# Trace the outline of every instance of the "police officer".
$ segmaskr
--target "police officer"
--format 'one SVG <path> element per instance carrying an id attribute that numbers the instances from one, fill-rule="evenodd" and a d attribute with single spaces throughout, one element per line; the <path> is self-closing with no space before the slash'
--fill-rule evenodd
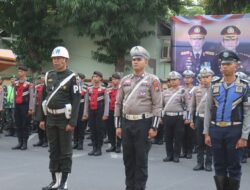
<path id="1" fill-rule="evenodd" d="M 40 128 L 46 129 L 50 150 L 50 159 L 49 168 L 52 175 L 52 182 L 47 186 L 42 188 L 42 190 L 50 190 L 54 189 L 61 190 L 67 190 L 67 182 L 68 174 L 71 173 L 72 159 L 72 133 L 74 129 L 77 124 L 77 120 L 80 101 L 79 85 L 78 84 L 76 74 L 69 70 L 68 67 L 69 53 L 65 47 L 59 46 L 54 49 L 51 56 L 53 64 L 54 70 L 47 72 L 45 76 L 45 83 L 44 85 L 41 99 L 42 105 Z M 45 125 L 45 115 L 47 112 L 46 121 L 46 128 Z"/>
<path id="2" fill-rule="evenodd" d="M 195 73 L 199 72 L 201 68 L 206 67 L 211 67 L 211 64 L 215 56 L 215 52 L 207 50 L 204 49 L 205 39 L 206 34 L 207 36 L 207 31 L 203 26 L 199 25 L 193 25 L 188 31 L 189 38 L 189 42 L 191 46 L 191 49 L 183 51 L 181 51 L 179 55 L 177 57 L 176 64 L 177 62 L 176 70 L 180 72 L 184 72 L 186 70 L 191 70 Z"/>
<path id="3" fill-rule="evenodd" d="M 204 68 L 199 72 L 200 76 L 201 84 L 194 89 L 190 105 L 190 121 L 191 119 L 190 127 L 194 129 L 196 129 L 196 141 L 198 145 L 197 148 L 197 165 L 192 169 L 196 171 L 206 169 L 204 170 L 208 171 L 212 171 L 212 159 L 211 148 L 205 145 L 204 137 L 203 132 L 204 126 L 203 128 L 204 122 L 205 104 L 207 95 L 211 82 L 213 74 L 214 74 L 213 71 L 208 68 Z M 205 168 L 204 167 L 204 154 L 206 154 L 205 164 Z"/>
<path id="4" fill-rule="evenodd" d="M 190 123 L 185 123 L 184 128 L 183 140 L 182 145 L 182 149 L 183 147 L 182 153 L 180 157 L 183 158 L 191 159 L 192 157 L 192 153 L 194 141 L 194 128 L 193 130 L 190 126 Z M 193 83 L 193 78 L 195 75 L 192 71 L 188 70 L 186 70 L 183 72 L 184 82 L 184 86 L 185 92 L 188 96 L 189 101 L 188 99 L 186 110 L 184 113 L 184 119 L 188 120 L 188 109 L 187 109 L 190 103 L 194 88 Z"/>
<path id="5" fill-rule="evenodd" d="M 173 71 L 169 73 L 170 82 L 171 84 L 171 88 L 164 90 L 162 95 L 163 97 L 163 109 L 162 113 L 164 122 L 164 128 L 166 144 L 165 143 L 166 149 L 167 157 L 162 160 L 165 162 L 174 161 L 175 163 L 179 162 L 179 160 L 181 149 L 182 142 L 184 131 L 184 123 L 188 123 L 187 119 L 184 120 L 184 111 L 186 110 L 187 106 L 189 100 L 184 88 L 180 86 L 180 81 L 182 77 L 178 72 L 174 71 Z"/>
<path id="6" fill-rule="evenodd" d="M 15 82 L 15 93 L 16 91 L 15 98 L 15 120 L 17 128 L 18 144 L 14 147 L 11 149 L 16 150 L 18 149 L 25 150 L 27 149 L 27 143 L 29 135 L 29 125 L 32 113 L 33 113 L 34 107 L 34 101 L 33 96 L 34 92 L 33 88 L 33 84 L 27 81 L 26 78 L 26 74 L 28 70 L 28 68 L 27 67 L 23 65 L 18 67 L 18 76 L 19 80 Z"/>
<path id="7" fill-rule="evenodd" d="M 15 89 L 14 85 L 15 85 L 16 76 L 15 75 L 11 75 L 13 76 L 10 76 L 10 84 L 6 87 L 5 102 L 4 108 L 5 110 L 6 117 L 6 121 L 8 132 L 5 136 L 14 136 L 15 134 L 15 120 L 14 116 L 15 106 Z"/>
<path id="8" fill-rule="evenodd" d="M 4 102 L 5 88 L 6 88 L 2 83 L 2 79 L 0 75 L 0 133 L 2 133 L 4 126 L 4 119 L 5 121 L 4 116 Z"/>
<path id="9" fill-rule="evenodd" d="M 123 159 L 125 167 L 126 182 L 126 190 L 145 190 L 148 176 L 148 155 L 151 144 L 150 140 L 156 136 L 158 126 L 160 119 L 162 104 L 160 80 L 156 76 L 145 72 L 145 68 L 148 64 L 150 56 L 147 50 L 140 46 L 136 46 L 131 49 L 130 54 L 132 58 L 132 66 L 134 73 L 126 76 L 122 80 L 118 90 L 115 108 L 115 113 L 116 133 L 118 137 L 122 137 L 123 155 Z"/>
<path id="10" fill-rule="evenodd" d="M 250 91 L 248 82 L 235 77 L 235 73 L 237 69 L 239 58 L 235 52 L 229 50 L 225 50 L 219 54 L 221 65 L 221 70 L 224 78 L 213 81 L 207 97 L 205 112 L 204 125 L 205 143 L 213 148 L 212 149 L 214 159 L 215 175 L 214 179 L 218 190 L 224 189 L 238 190 L 240 185 L 241 173 L 241 168 L 240 161 L 243 148 L 247 146 L 247 141 L 250 129 Z"/>
<path id="11" fill-rule="evenodd" d="M 107 152 L 113 152 L 120 153 L 121 151 L 121 139 L 118 137 L 116 137 L 115 129 L 116 131 L 114 120 L 114 113 L 116 97 L 120 80 L 121 78 L 119 74 L 115 73 L 112 76 L 111 80 L 111 84 L 110 88 L 107 89 L 107 94 L 108 92 L 110 101 L 109 103 L 109 115 L 107 128 L 108 130 L 108 135 L 111 145 L 111 147 L 110 148 L 105 151 Z"/>
<path id="12" fill-rule="evenodd" d="M 80 77 L 80 82 L 79 87 L 80 85 L 80 91 L 81 97 L 79 111 L 78 116 L 77 125 L 74 131 L 74 144 L 73 149 L 82 150 L 83 150 L 83 144 L 85 132 L 87 125 L 87 120 L 83 120 L 84 107 L 87 97 L 87 86 L 84 82 L 85 78 L 85 75 L 81 73 L 78 73 L 79 79 Z"/>
<path id="13" fill-rule="evenodd" d="M 40 105 L 41 101 L 40 101 L 44 83 L 45 73 L 41 73 L 41 75 L 39 77 L 39 82 L 35 87 L 35 108 L 34 123 L 38 128 L 38 135 L 39 141 L 36 143 L 32 145 L 35 147 L 48 147 L 47 137 L 46 134 L 45 130 L 41 130 L 43 129 L 39 128 L 40 116 L 42 114 L 38 112 L 42 110 L 38 109 L 40 108 Z"/>
<path id="14" fill-rule="evenodd" d="M 88 119 L 89 121 L 89 125 L 91 132 L 91 137 L 93 149 L 92 151 L 87 154 L 90 156 L 101 156 L 102 154 L 102 149 L 105 126 L 105 122 L 108 118 L 109 112 L 109 97 L 107 93 L 106 87 L 102 86 L 102 81 L 103 77 L 102 73 L 98 71 L 94 71 L 92 77 L 93 86 L 89 87 L 88 86 L 87 95 L 83 117 L 84 120 Z"/>

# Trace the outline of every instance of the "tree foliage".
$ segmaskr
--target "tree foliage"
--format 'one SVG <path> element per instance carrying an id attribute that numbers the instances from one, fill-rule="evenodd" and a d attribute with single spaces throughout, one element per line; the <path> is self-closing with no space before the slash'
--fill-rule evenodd
<path id="1" fill-rule="evenodd" d="M 7 1 L 1 1 L 0 6 L 0 18 L 3 22 L 0 23 L 0 28 L 4 29 L 8 33 L 14 35 L 16 39 L 8 43 L 14 51 L 18 56 L 18 59 L 21 63 L 26 65 L 31 68 L 32 71 L 39 71 L 44 63 L 47 63 L 50 58 L 51 51 L 57 43 L 62 42 L 58 37 L 60 25 L 58 24 L 56 4 L 55 0 L 9 0 Z"/>
<path id="2" fill-rule="evenodd" d="M 124 71 L 124 58 L 129 49 L 133 46 L 140 44 L 141 39 L 154 33 L 152 30 L 147 30 L 144 26 L 148 24 L 154 25 L 158 21 L 164 18 L 167 11 L 170 0 L 117 0 L 70 0 L 72 1 L 64 0 L 57 0 L 58 3 L 64 18 L 67 18 L 68 23 L 76 28 L 78 35 L 86 35 L 92 38 L 97 46 L 97 50 L 93 52 L 93 58 L 100 62 L 109 63 L 115 63 L 116 67 L 116 71 Z M 174 0 L 170 2 L 175 2 Z"/>

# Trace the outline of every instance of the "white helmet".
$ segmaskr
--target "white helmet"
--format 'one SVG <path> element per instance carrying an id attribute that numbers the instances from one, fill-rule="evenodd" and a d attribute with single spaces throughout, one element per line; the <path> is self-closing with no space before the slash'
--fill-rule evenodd
<path id="1" fill-rule="evenodd" d="M 51 58 L 56 57 L 61 57 L 68 58 L 69 60 L 69 55 L 68 51 L 65 47 L 59 46 L 57 47 L 52 51 Z"/>

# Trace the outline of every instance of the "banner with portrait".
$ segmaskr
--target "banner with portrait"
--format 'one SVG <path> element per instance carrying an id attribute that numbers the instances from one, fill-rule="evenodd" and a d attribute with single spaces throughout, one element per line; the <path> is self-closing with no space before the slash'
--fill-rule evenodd
<path id="1" fill-rule="evenodd" d="M 171 69 L 181 73 L 185 70 L 192 70 L 197 76 L 201 68 L 207 67 L 213 70 L 217 76 L 221 76 L 220 67 L 220 63 L 218 60 L 218 53 L 226 49 L 229 49 L 237 53 L 240 59 L 239 71 L 243 72 L 250 76 L 250 31 L 249 27 L 250 21 L 250 14 L 230 14 L 228 15 L 207 15 L 188 17 L 178 16 L 172 17 L 172 62 Z"/>

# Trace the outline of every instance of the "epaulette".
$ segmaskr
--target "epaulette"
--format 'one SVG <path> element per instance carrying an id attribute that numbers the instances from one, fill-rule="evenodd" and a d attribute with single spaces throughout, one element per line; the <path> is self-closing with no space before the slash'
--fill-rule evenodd
<path id="1" fill-rule="evenodd" d="M 212 80 L 212 84 L 214 84 L 220 82 L 222 78 L 217 78 L 219 79 Z"/>
<path id="2" fill-rule="evenodd" d="M 204 52 L 205 55 L 209 55 L 214 56 L 215 54 L 215 52 L 207 51 Z"/>
<path id="3" fill-rule="evenodd" d="M 249 82 L 245 79 L 240 79 L 240 83 L 241 82 L 245 84 L 249 84 Z"/>
<path id="4" fill-rule="evenodd" d="M 183 55 L 190 55 L 191 52 L 189 51 L 184 51 L 179 54 Z"/>

